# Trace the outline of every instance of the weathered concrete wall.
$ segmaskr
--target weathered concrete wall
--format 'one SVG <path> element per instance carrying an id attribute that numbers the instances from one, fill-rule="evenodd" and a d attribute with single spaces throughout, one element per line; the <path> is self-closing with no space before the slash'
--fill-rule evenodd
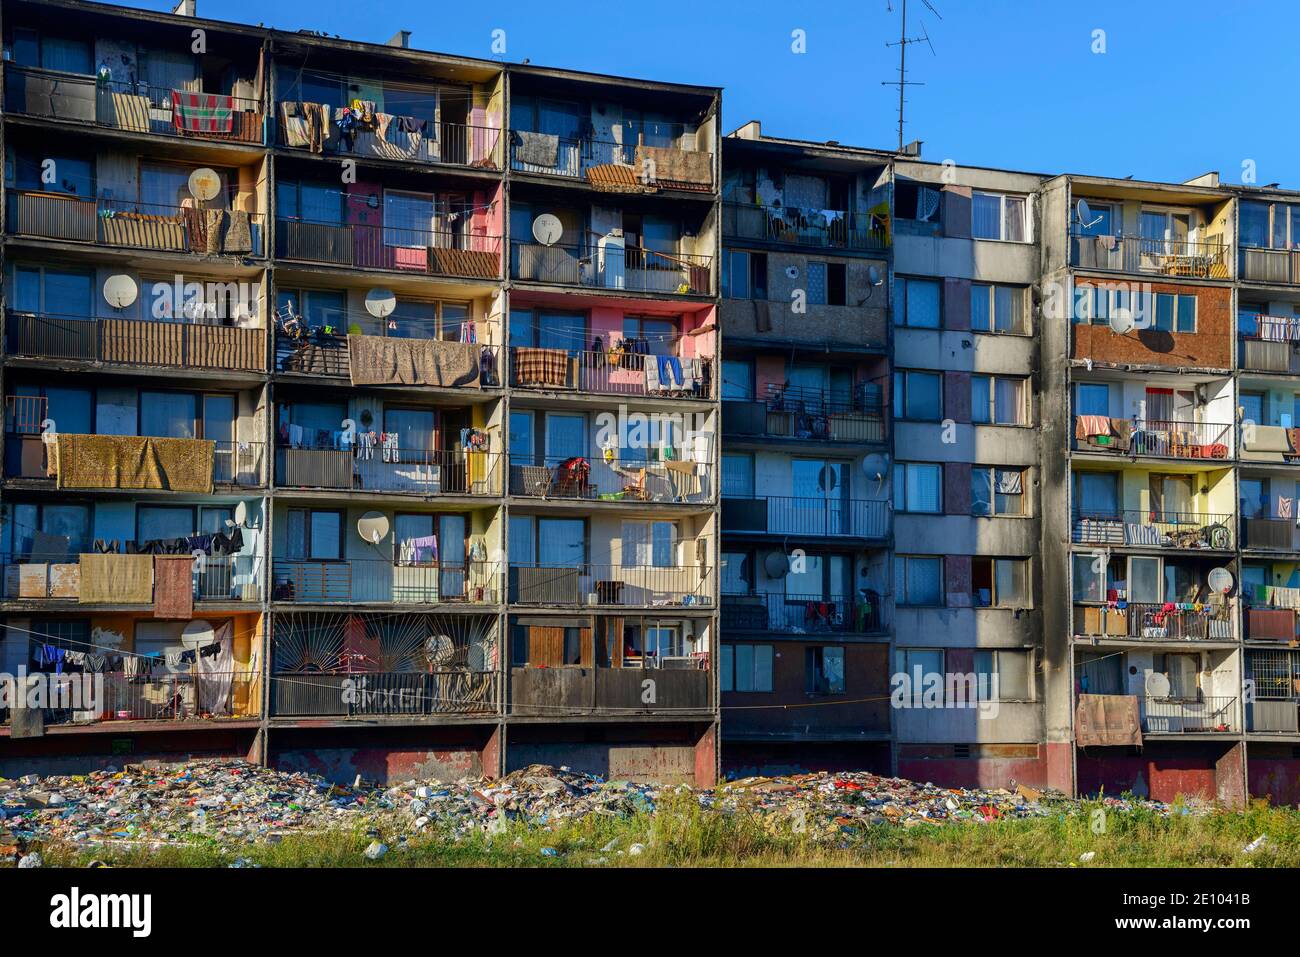
<path id="1" fill-rule="evenodd" d="M 13 778 L 32 773 L 43 775 L 66 774 L 84 774 L 109 767 L 121 768 L 128 763 L 158 762 L 168 764 L 203 758 L 256 759 L 256 728 L 177 732 L 114 732 L 110 730 L 45 735 L 37 738 L 15 739 L 0 736 L 0 777 Z"/>

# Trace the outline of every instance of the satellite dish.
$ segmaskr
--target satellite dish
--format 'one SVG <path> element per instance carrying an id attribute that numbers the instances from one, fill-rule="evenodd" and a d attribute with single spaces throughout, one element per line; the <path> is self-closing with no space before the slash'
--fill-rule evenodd
<path id="1" fill-rule="evenodd" d="M 1131 312 L 1129 309 L 1120 307 L 1115 309 L 1108 321 L 1108 324 L 1112 331 L 1120 335 L 1125 335 L 1130 332 L 1135 328 L 1136 324 Z"/>
<path id="2" fill-rule="evenodd" d="M 391 290 L 381 287 L 376 287 L 368 291 L 365 298 L 365 308 L 374 317 L 383 320 L 395 311 L 397 303 L 395 295 Z"/>
<path id="3" fill-rule="evenodd" d="M 188 650 L 193 650 L 211 644 L 214 639 L 215 633 L 213 628 L 207 620 L 192 620 L 184 626 L 180 637 L 182 645 Z"/>
<path id="4" fill-rule="evenodd" d="M 103 288 L 103 296 L 110 305 L 117 309 L 124 309 L 130 306 L 136 301 L 138 294 L 138 286 L 136 282 L 131 276 L 123 274 L 117 274 L 109 277 L 105 280 Z"/>
<path id="5" fill-rule="evenodd" d="M 791 279 L 796 279 L 799 274 L 798 268 L 794 265 L 786 266 L 785 272 L 786 276 Z"/>
<path id="6" fill-rule="evenodd" d="M 188 179 L 188 188 L 192 196 L 201 201 L 207 201 L 213 199 L 220 192 L 221 182 L 219 175 L 211 168 L 204 167 L 193 170 Z"/>
<path id="7" fill-rule="evenodd" d="M 544 213 L 535 218 L 532 225 L 532 233 L 537 242 L 545 246 L 551 246 L 558 242 L 563 232 L 563 227 L 558 217 L 549 213 Z"/>
<path id="8" fill-rule="evenodd" d="M 872 480 L 883 481 L 888 475 L 890 467 L 890 461 L 888 456 L 880 453 L 872 453 L 863 458 L 862 467 L 865 475 Z"/>
<path id="9" fill-rule="evenodd" d="M 1221 567 L 1216 567 L 1211 569 L 1207 575 L 1207 584 L 1212 592 L 1225 595 L 1230 594 L 1234 585 L 1234 578 L 1228 569 Z"/>
<path id="10" fill-rule="evenodd" d="M 1085 199 L 1079 199 L 1076 205 L 1076 215 L 1081 228 L 1086 229 L 1090 228 L 1100 222 L 1102 217 L 1098 216 L 1094 217 L 1089 205 Z"/>
<path id="11" fill-rule="evenodd" d="M 357 524 L 358 535 L 366 542 L 377 545 L 388 536 L 390 529 L 390 523 L 388 517 L 381 512 L 369 511 L 362 515 Z"/>
<path id="12" fill-rule="evenodd" d="M 883 284 L 883 278 L 880 269 L 875 265 L 868 266 L 868 277 L 870 285 L 875 286 L 879 286 Z"/>
<path id="13" fill-rule="evenodd" d="M 784 553 L 777 551 L 771 551 L 764 557 L 764 569 L 768 577 L 774 579 L 784 578 L 789 572 L 789 559 Z"/>
<path id="14" fill-rule="evenodd" d="M 1144 687 L 1147 697 L 1158 698 L 1168 697 L 1170 692 L 1170 684 L 1167 676 L 1161 672 L 1150 671 L 1145 676 Z"/>
<path id="15" fill-rule="evenodd" d="M 243 527 L 247 520 L 247 513 L 248 511 L 246 502 L 239 501 L 234 510 L 234 518 L 236 525 Z"/>

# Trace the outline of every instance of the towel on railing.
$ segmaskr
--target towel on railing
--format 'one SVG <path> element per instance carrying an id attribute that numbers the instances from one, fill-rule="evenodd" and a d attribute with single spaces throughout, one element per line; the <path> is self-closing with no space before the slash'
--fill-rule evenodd
<path id="1" fill-rule="evenodd" d="M 54 448 L 54 466 L 58 488 L 92 488 L 147 489 L 212 493 L 215 441 L 143 436 L 80 435 L 59 433 Z"/>
<path id="2" fill-rule="evenodd" d="M 559 388 L 566 387 L 568 380 L 569 362 L 568 353 L 564 350 L 526 347 L 518 347 L 513 350 L 514 378 L 518 385 L 538 385 Z"/>
<path id="3" fill-rule="evenodd" d="M 153 584 L 154 556 L 93 553 L 84 553 L 79 556 L 80 574 L 79 604 L 149 604 L 153 598 Z"/>
<path id="4" fill-rule="evenodd" d="M 348 335 L 350 379 L 353 385 L 378 384 L 438 386 L 445 387 L 478 387 L 480 375 L 479 346 L 475 345 L 434 340 L 403 339 L 377 336 Z"/>
<path id="5" fill-rule="evenodd" d="M 556 167 L 558 158 L 559 140 L 558 135 L 527 131 L 517 131 L 514 135 L 516 139 L 515 158 L 516 162 L 543 167 Z"/>
<path id="6" fill-rule="evenodd" d="M 1079 694 L 1076 712 L 1075 729 L 1075 741 L 1080 746 L 1143 746 L 1142 731 L 1137 697 L 1130 695 L 1107 695 Z"/>
<path id="7" fill-rule="evenodd" d="M 194 590 L 193 573 L 194 559 L 188 555 L 154 555 L 154 618 L 189 621 L 193 614 L 193 594 Z"/>
<path id="8" fill-rule="evenodd" d="M 712 184 L 713 157 L 711 153 L 659 147 L 637 146 L 635 150 L 635 165 L 639 173 L 647 174 L 647 160 L 652 164 L 649 168 L 653 173 L 652 183 L 657 181 L 696 187 L 707 187 Z"/>
<path id="9" fill-rule="evenodd" d="M 234 97 L 215 94 L 172 90 L 173 121 L 177 132 L 208 133 L 229 133 L 233 130 Z"/>
<path id="10" fill-rule="evenodd" d="M 1110 418 L 1103 415 L 1078 415 L 1076 419 L 1076 426 L 1075 435 L 1077 440 L 1086 440 L 1094 436 L 1110 434 Z"/>

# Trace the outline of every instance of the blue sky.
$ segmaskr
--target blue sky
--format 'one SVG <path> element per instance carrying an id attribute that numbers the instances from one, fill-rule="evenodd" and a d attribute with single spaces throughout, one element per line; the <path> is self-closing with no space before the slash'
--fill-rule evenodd
<path id="1" fill-rule="evenodd" d="M 909 0 L 909 34 L 928 31 L 937 55 L 921 44 L 909 47 L 910 76 L 926 85 L 909 89 L 907 139 L 922 138 L 925 158 L 1044 172 L 1080 172 L 1179 181 L 1216 168 L 1227 182 L 1241 182 L 1243 161 L 1255 162 L 1257 182 L 1300 186 L 1293 172 L 1300 136 L 1290 110 L 1300 6 L 1287 0 L 1257 0 L 1245 8 L 1208 0 L 932 0 L 942 19 Z M 400 28 L 413 30 L 413 47 L 492 59 L 491 31 L 506 30 L 506 60 L 725 87 L 723 121 L 727 131 L 756 117 L 770 134 L 888 148 L 896 145 L 897 89 L 880 85 L 896 76 L 897 50 L 883 44 L 898 37 L 900 0 L 824 0 L 820 2 L 588 0 L 564 3 L 510 0 L 457 3 L 399 0 L 380 3 L 345 0 L 199 0 L 200 15 L 285 29 L 309 28 L 380 43 Z M 791 52 L 791 33 L 806 31 L 806 53 Z M 1093 53 L 1093 31 L 1104 30 L 1106 53 Z M 166 0 L 138 0 L 133 4 L 166 10 Z"/>

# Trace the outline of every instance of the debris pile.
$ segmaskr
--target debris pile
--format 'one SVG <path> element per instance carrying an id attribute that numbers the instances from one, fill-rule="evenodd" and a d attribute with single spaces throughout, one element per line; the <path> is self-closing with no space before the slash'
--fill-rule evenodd
<path id="1" fill-rule="evenodd" d="M 117 843 L 166 844 L 201 835 L 228 846 L 278 840 L 286 834 L 382 824 L 406 833 L 417 833 L 437 823 L 455 833 L 500 830 L 509 819 L 540 827 L 588 815 L 626 816 L 652 812 L 671 795 L 689 795 L 703 807 L 723 813 L 756 815 L 771 826 L 828 835 L 863 826 L 883 824 L 903 826 L 969 822 L 980 823 L 1057 814 L 1076 806 L 1061 794 L 1020 786 L 1013 789 L 952 789 L 860 772 L 820 773 L 736 780 L 709 790 L 611 781 L 565 768 L 534 765 L 497 779 L 466 779 L 451 783 L 409 781 L 395 786 L 333 784 L 311 773 L 275 770 L 238 761 L 202 760 L 182 765 L 130 765 L 82 775 L 0 780 L 0 863 L 12 864 L 34 842 L 65 841 L 81 846 Z M 1168 814 L 1169 807 L 1158 802 L 1107 800 L 1116 809 L 1140 805 Z M 375 860 L 388 848 L 376 840 L 365 853 Z"/>

